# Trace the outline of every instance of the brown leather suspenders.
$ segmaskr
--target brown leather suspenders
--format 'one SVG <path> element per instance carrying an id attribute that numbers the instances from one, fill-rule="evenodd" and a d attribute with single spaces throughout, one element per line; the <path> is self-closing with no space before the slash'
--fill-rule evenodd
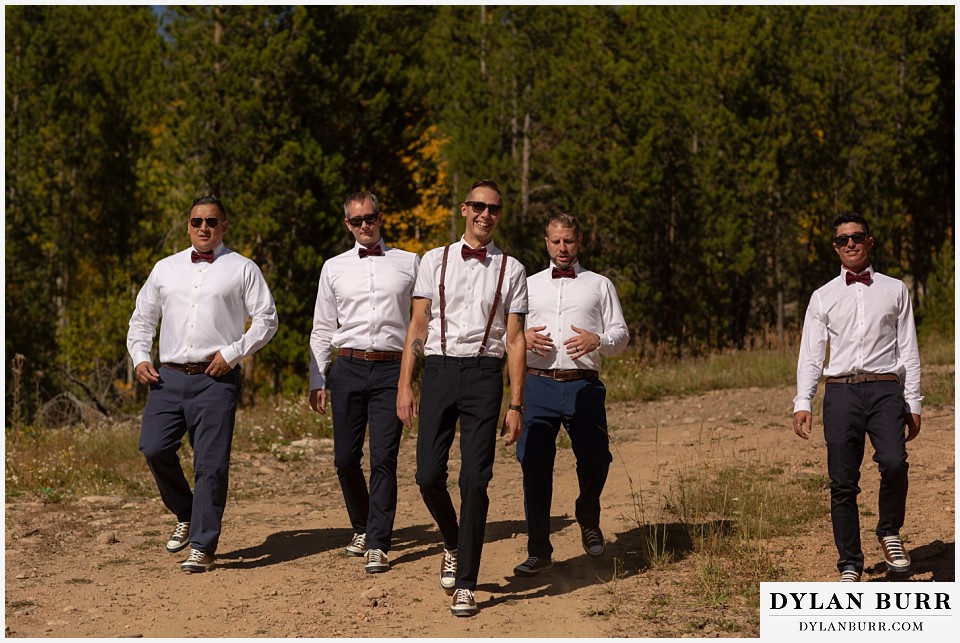
<path id="1" fill-rule="evenodd" d="M 483 356 L 492 326 L 502 295 L 502 288 L 508 257 L 504 252 L 502 259 L 494 302 L 491 308 L 478 356 Z M 447 244 L 444 248 L 439 288 L 441 344 L 442 355 L 446 355 L 445 318 L 445 276 L 450 244 Z"/>
<path id="2" fill-rule="evenodd" d="M 447 266 L 448 257 L 450 244 L 447 244 L 444 248 L 439 288 L 440 318 L 441 344 L 442 355 L 446 355 L 445 319 L 445 274 Z"/>

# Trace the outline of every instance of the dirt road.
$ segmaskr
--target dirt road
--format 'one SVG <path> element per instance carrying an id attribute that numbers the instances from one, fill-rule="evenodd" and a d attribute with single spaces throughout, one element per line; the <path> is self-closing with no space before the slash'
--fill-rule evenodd
<path id="1" fill-rule="evenodd" d="M 7 637 L 705 637 L 758 637 L 759 616 L 755 598 L 703 596 L 704 562 L 692 551 L 681 552 L 673 563 L 646 565 L 638 549 L 640 527 L 631 490 L 641 492 L 644 521 L 671 524 L 676 518 L 661 509 L 678 474 L 693 471 L 707 461 L 775 463 L 786 478 L 825 474 L 825 450 L 819 425 L 809 443 L 794 437 L 790 428 L 792 390 L 782 387 L 715 392 L 700 396 L 609 406 L 609 420 L 615 458 L 604 495 L 603 528 L 609 542 L 607 553 L 596 561 L 584 555 L 573 513 L 576 484 L 571 450 L 559 450 L 553 511 L 555 566 L 549 574 L 530 579 L 513 577 L 512 568 L 526 557 L 520 473 L 512 448 L 499 448 L 490 494 L 491 503 L 477 599 L 482 611 L 474 618 L 454 618 L 448 610 L 450 600 L 437 584 L 442 545 L 414 484 L 414 436 L 405 436 L 401 447 L 399 505 L 389 573 L 365 575 L 362 560 L 341 553 L 351 534 L 332 465 L 331 444 L 313 440 L 300 445 L 297 459 L 280 461 L 270 454 L 235 453 L 230 494 L 216 569 L 204 574 L 183 574 L 176 563 L 185 556 L 167 554 L 162 548 L 173 522 L 157 499 L 89 498 L 59 506 L 16 500 L 6 503 L 5 611 Z M 911 485 L 905 534 L 914 560 L 913 571 L 900 581 L 954 581 L 954 406 L 925 407 L 923 432 L 910 449 Z M 784 580 L 835 581 L 835 555 L 825 494 L 822 515 L 793 536 L 769 540 L 764 547 L 785 571 Z M 868 446 L 862 486 L 863 541 L 867 558 L 866 581 L 887 579 L 872 534 L 876 503 L 877 476 Z M 456 467 L 452 462 L 451 485 L 456 501 Z"/>

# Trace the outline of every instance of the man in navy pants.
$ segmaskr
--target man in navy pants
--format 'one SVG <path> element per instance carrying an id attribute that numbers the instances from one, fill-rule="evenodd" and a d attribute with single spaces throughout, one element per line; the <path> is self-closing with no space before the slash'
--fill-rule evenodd
<path id="1" fill-rule="evenodd" d="M 797 371 L 797 394 L 794 400 L 793 428 L 797 436 L 808 440 L 812 427 L 812 402 L 822 373 L 826 378 L 823 406 L 823 420 L 831 490 L 831 514 L 841 582 L 859 582 L 864 566 L 857 498 L 866 435 L 870 438 L 880 474 L 879 517 L 875 532 L 884 562 L 890 572 L 907 572 L 911 561 L 899 533 L 904 522 L 908 483 L 908 463 L 905 443 L 918 435 L 921 425 L 921 369 L 910 294 L 903 282 L 874 271 L 868 256 L 875 242 L 865 218 L 851 210 L 840 214 L 834 222 L 833 246 L 841 262 L 840 274 L 813 293 L 805 315 Z M 829 364 L 824 368 L 824 360 L 829 348 Z"/>
<path id="2" fill-rule="evenodd" d="M 225 208 L 218 198 L 209 196 L 195 200 L 186 223 L 192 247 L 158 261 L 139 293 L 129 324 L 127 346 L 138 380 L 151 388 L 143 419 L 139 446 L 154 476 L 164 505 L 176 516 L 177 524 L 165 547 L 172 554 L 190 545 L 192 549 L 180 569 L 189 572 L 203 572 L 213 568 L 227 496 L 230 452 L 241 383 L 240 361 L 269 343 L 279 324 L 273 298 L 257 264 L 222 245 L 228 224 Z M 186 433 L 194 450 L 194 490 L 190 489 L 177 454 Z M 155 369 L 150 354 L 156 327 L 161 318 L 159 347 L 160 369 Z"/>
<path id="3" fill-rule="evenodd" d="M 529 307 L 528 326 L 526 331 L 527 367 L 525 390 L 526 409 L 523 416 L 524 428 L 517 446 L 517 456 L 522 468 L 525 512 L 528 535 L 528 558 L 514 569 L 516 575 L 533 576 L 552 568 L 552 548 L 549 538 L 556 442 L 561 424 L 567 429 L 576 460 L 579 494 L 575 507 L 583 547 L 590 557 L 600 557 L 604 552 L 605 542 L 600 526 L 600 499 L 611 461 L 604 403 L 606 390 L 599 377 L 601 355 L 616 355 L 627 346 L 629 335 L 614 286 L 606 277 L 585 269 L 577 261 L 582 238 L 578 220 L 572 215 L 561 213 L 550 217 L 546 225 L 545 244 L 551 261 L 548 268 L 528 278 Z"/>

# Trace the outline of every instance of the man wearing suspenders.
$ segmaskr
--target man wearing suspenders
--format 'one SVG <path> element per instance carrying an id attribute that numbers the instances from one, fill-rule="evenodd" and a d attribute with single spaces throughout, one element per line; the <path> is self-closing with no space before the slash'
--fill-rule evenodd
<path id="1" fill-rule="evenodd" d="M 526 365 L 524 317 L 527 312 L 526 273 L 521 263 L 503 253 L 491 240 L 502 215 L 502 199 L 498 186 L 491 181 L 474 182 L 459 209 L 467 224 L 461 241 L 428 251 L 423 257 L 413 293 L 413 309 L 403 351 L 397 398 L 397 415 L 408 427 L 419 416 L 416 480 L 425 503 L 440 530 L 445 545 L 440 574 L 440 586 L 453 597 L 451 612 L 457 616 L 472 616 L 478 612 L 475 596 L 488 507 L 487 486 L 492 477 L 498 422 L 503 395 L 502 366 L 506 356 L 511 385 L 511 399 L 501 432 L 508 445 L 515 443 L 522 432 L 523 390 Z M 461 465 L 459 480 L 461 499 L 459 523 L 447 485 L 449 453 L 459 418 Z M 415 362 L 421 354 L 425 355 L 419 410 L 412 386 Z"/>

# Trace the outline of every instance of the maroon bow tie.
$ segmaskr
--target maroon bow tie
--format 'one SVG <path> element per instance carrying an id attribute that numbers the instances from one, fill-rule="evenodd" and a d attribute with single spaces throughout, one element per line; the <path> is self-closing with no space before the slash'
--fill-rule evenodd
<path id="1" fill-rule="evenodd" d="M 464 244 L 461 248 L 461 255 L 464 260 L 466 260 L 471 257 L 475 257 L 481 262 L 485 260 L 487 254 L 487 250 L 485 246 L 482 246 L 476 249 L 473 249 Z"/>
<path id="2" fill-rule="evenodd" d="M 378 245 L 369 248 L 365 248 L 361 247 L 359 250 L 359 257 L 364 258 L 368 256 L 383 256 L 382 248 Z"/>
<path id="3" fill-rule="evenodd" d="M 572 278 L 576 278 L 575 269 L 572 266 L 564 269 L 561 269 L 554 267 L 552 271 L 552 278 L 555 279 L 563 277 Z"/>
<path id="4" fill-rule="evenodd" d="M 194 263 L 202 262 L 213 263 L 215 258 L 214 251 L 202 252 L 192 251 L 191 256 L 191 261 Z"/>
<path id="5" fill-rule="evenodd" d="M 870 285 L 871 281 L 871 276 L 869 272 L 864 272 L 859 274 L 855 274 L 849 271 L 846 274 L 846 285 L 850 285 L 853 283 L 858 282 L 862 283 L 866 285 Z"/>

